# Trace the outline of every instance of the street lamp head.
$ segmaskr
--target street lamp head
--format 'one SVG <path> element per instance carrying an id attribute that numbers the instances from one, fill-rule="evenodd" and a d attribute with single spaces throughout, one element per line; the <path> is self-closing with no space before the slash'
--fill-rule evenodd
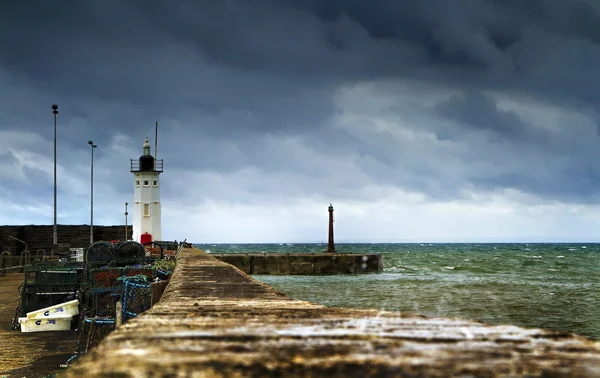
<path id="1" fill-rule="evenodd" d="M 58 113 L 58 105 L 54 104 L 52 106 L 54 116 L 55 115 L 59 114 Z"/>
<path id="2" fill-rule="evenodd" d="M 88 143 L 92 148 L 96 148 L 98 146 L 92 143 L 94 142 L 90 140 L 89 142 L 88 140 Z"/>

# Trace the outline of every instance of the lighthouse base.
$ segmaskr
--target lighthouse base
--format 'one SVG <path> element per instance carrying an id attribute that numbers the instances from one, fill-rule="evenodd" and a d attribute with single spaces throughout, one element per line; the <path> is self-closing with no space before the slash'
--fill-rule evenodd
<path id="1" fill-rule="evenodd" d="M 323 275 L 346 274 L 358 274 L 381 273 L 383 269 L 382 255 L 378 254 L 321 253 L 317 254 L 300 253 L 292 254 L 266 253 L 229 253 L 225 254 L 210 254 L 216 258 L 238 268 L 247 274 L 288 275 Z"/>

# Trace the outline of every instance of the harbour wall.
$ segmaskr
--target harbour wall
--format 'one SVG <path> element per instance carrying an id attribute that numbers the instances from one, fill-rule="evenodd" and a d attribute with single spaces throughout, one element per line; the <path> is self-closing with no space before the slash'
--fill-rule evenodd
<path id="1" fill-rule="evenodd" d="M 48 253 L 53 249 L 53 225 L 5 225 L 0 227 L 0 251 L 8 250 L 10 247 L 10 251 L 13 256 L 19 255 L 25 248 L 26 245 L 8 237 L 12 236 L 26 242 L 33 257 L 40 248 Z M 90 225 L 57 225 L 57 229 L 58 243 L 68 243 L 70 248 L 81 248 L 85 247 L 89 244 L 90 234 Z M 125 225 L 110 225 L 112 226 L 94 225 L 94 240 L 125 240 Z M 129 235 L 131 235 L 131 225 L 128 228 Z"/>
<path id="2" fill-rule="evenodd" d="M 289 253 L 284 254 L 276 253 L 228 253 L 226 254 L 211 254 L 211 256 L 236 267 L 246 274 L 292 275 L 347 274 L 380 273 L 383 269 L 382 255 L 378 254 L 314 253 Z"/>
<path id="3" fill-rule="evenodd" d="M 212 254 L 216 258 L 235 266 L 247 274 L 298 275 L 379 273 L 383 270 L 382 258 L 380 254 L 315 253 L 280 254 L 276 253 L 228 253 L 226 254 Z M 53 225 L 6 225 L 0 227 L 0 251 L 9 250 L 13 256 L 19 256 L 26 246 L 8 236 L 12 236 L 26 242 L 32 257 L 35 257 L 38 250 L 43 250 L 48 254 L 52 249 Z M 70 248 L 82 248 L 89 245 L 90 225 L 57 225 L 58 243 L 68 243 Z M 108 226 L 94 225 L 94 240 L 125 240 L 125 225 L 114 225 Z M 128 226 L 129 237 L 131 235 L 131 226 Z"/>

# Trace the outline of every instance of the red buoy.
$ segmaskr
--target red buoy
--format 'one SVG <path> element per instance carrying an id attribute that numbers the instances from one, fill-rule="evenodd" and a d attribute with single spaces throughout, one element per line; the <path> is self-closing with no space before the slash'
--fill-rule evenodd
<path id="1" fill-rule="evenodd" d="M 140 236 L 140 243 L 143 245 L 147 243 L 152 242 L 152 235 L 146 232 Z"/>

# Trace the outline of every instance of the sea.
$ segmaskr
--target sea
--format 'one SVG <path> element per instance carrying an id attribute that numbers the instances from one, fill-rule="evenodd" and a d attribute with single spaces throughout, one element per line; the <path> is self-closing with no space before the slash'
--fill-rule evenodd
<path id="1" fill-rule="evenodd" d="M 451 244 L 417 243 L 405 244 L 391 243 L 387 244 L 336 244 L 337 253 L 380 253 L 383 258 L 384 269 L 382 274 L 307 276 L 288 276 L 258 275 L 252 276 L 295 299 L 310 301 L 332 307 L 375 309 L 413 313 L 434 317 L 466 318 L 493 324 L 509 324 L 532 328 L 539 328 L 576 333 L 600 341 L 600 244 L 580 243 L 557 244 L 535 243 Z M 317 253 L 326 250 L 326 244 L 196 244 L 198 248 L 210 253 Z"/>

